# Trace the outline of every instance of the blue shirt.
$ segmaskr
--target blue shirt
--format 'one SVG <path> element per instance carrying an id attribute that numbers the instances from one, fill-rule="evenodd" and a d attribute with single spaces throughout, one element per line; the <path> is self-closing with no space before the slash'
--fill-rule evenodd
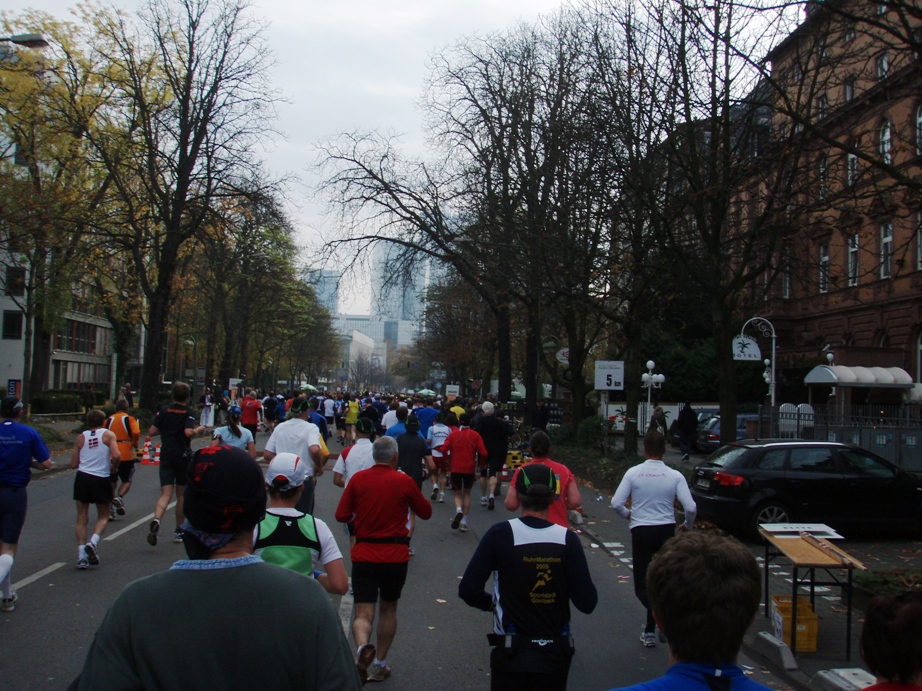
<path id="1" fill-rule="evenodd" d="M 391 426 L 385 433 L 386 436 L 396 438 L 406 432 L 405 422 L 398 422 Z"/>
<path id="2" fill-rule="evenodd" d="M 768 687 L 762 685 L 749 679 L 737 665 L 716 666 L 692 663 L 677 663 L 668 669 L 663 677 L 647 682 L 641 683 L 613 691 L 710 691 L 715 688 L 725 688 L 729 691 L 768 691 Z M 728 686 L 719 686 L 708 683 L 708 676 L 712 680 L 720 678 L 727 680 Z"/>
<path id="3" fill-rule="evenodd" d="M 5 419 L 0 424 L 0 482 L 15 487 L 24 487 L 28 485 L 31 479 L 31 466 L 33 459 L 43 462 L 50 458 L 50 454 L 45 444 L 36 430 L 28 426 L 20 424 L 10 419 Z"/>
<path id="4" fill-rule="evenodd" d="M 252 433 L 248 429 L 238 426 L 238 428 L 241 433 L 240 437 L 235 436 L 229 425 L 224 427 L 216 428 L 213 433 L 213 439 L 220 439 L 224 444 L 247 451 L 249 443 L 254 441 Z"/>
<path id="5" fill-rule="evenodd" d="M 424 407 L 416 409 L 415 413 L 420 422 L 420 430 L 424 437 L 427 435 L 429 429 L 432 425 L 439 411 L 436 408 Z"/>

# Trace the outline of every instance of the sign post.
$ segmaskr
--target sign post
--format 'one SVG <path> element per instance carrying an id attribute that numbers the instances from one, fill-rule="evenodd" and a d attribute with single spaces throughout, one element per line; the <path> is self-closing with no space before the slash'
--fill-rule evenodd
<path id="1" fill-rule="evenodd" d="M 602 402 L 604 433 L 603 457 L 607 458 L 609 425 L 608 424 L 608 403 L 610 390 L 624 390 L 624 361 L 596 361 L 595 366 L 595 389 L 602 392 Z"/>

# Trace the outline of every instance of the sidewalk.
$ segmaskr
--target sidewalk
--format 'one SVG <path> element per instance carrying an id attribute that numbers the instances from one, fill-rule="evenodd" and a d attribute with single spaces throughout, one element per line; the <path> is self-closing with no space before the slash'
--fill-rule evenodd
<path id="1" fill-rule="evenodd" d="M 815 677 L 822 670 L 862 667 L 858 647 L 863 615 L 861 611 L 853 610 L 851 660 L 845 659 L 845 639 L 846 621 L 844 599 L 840 598 L 838 590 L 816 587 L 816 613 L 819 618 L 818 646 L 816 653 L 800 653 L 795 658 L 787 657 L 788 666 L 795 664 L 796 669 L 785 669 L 778 654 L 765 655 L 766 651 L 762 641 L 757 641 L 760 632 L 775 633 L 772 621 L 764 615 L 764 606 L 760 608 L 755 620 L 747 634 L 740 657 L 740 664 L 753 680 L 775 689 L 856 688 L 847 686 L 810 685 L 820 682 Z M 611 495 L 581 484 L 580 489 L 583 501 L 583 523 L 574 527 L 588 537 L 592 548 L 602 549 L 627 566 L 631 565 L 631 543 L 628 522 L 620 517 L 610 506 Z M 791 595 L 791 574 L 784 563 L 777 564 L 773 562 L 770 567 L 770 595 Z M 748 543 L 761 567 L 764 561 L 764 546 Z M 679 452 L 668 450 L 665 461 L 676 465 L 683 465 Z M 692 456 L 689 465 L 697 463 L 703 456 Z"/>

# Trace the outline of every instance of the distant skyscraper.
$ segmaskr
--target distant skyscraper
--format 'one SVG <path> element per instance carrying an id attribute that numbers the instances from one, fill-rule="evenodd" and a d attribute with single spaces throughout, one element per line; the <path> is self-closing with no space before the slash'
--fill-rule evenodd
<path id="1" fill-rule="evenodd" d="M 408 267 L 397 260 L 399 249 L 386 243 L 380 243 L 376 250 L 373 274 L 373 301 L 371 307 L 373 315 L 386 321 L 401 320 L 418 322 L 422 317 L 424 293 L 428 284 L 429 262 L 425 259 L 414 262 Z"/>
<path id="2" fill-rule="evenodd" d="M 339 285 L 342 275 L 335 271 L 329 270 L 308 270 L 308 281 L 314 288 L 318 302 L 328 310 L 332 316 L 338 312 L 339 306 Z"/>

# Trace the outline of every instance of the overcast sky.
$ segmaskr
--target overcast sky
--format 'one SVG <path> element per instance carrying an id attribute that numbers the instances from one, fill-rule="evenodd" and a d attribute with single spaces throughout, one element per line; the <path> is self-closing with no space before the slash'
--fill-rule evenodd
<path id="1" fill-rule="evenodd" d="M 278 128 L 287 135 L 287 141 L 278 141 L 265 156 L 272 172 L 298 174 L 305 186 L 292 188 L 292 214 L 302 245 L 319 245 L 318 237 L 335 233 L 330 220 L 322 217 L 318 206 L 308 202 L 307 193 L 317 183 L 310 165 L 316 160 L 315 144 L 341 131 L 374 129 L 399 134 L 408 151 L 422 156 L 424 142 L 419 104 L 426 72 L 427 55 L 467 35 L 489 33 L 514 26 L 519 21 L 530 22 L 562 5 L 559 0 L 318 0 L 252 0 L 254 12 L 269 21 L 269 37 L 277 62 L 273 72 L 274 83 L 290 103 L 280 104 Z M 3 0 L 3 9 L 14 13 L 34 6 L 65 20 L 70 18 L 69 11 L 76 3 L 63 0 Z M 130 10 L 139 4 L 133 0 L 113 3 Z M 350 311 L 361 311 L 364 305 L 354 304 Z"/>

